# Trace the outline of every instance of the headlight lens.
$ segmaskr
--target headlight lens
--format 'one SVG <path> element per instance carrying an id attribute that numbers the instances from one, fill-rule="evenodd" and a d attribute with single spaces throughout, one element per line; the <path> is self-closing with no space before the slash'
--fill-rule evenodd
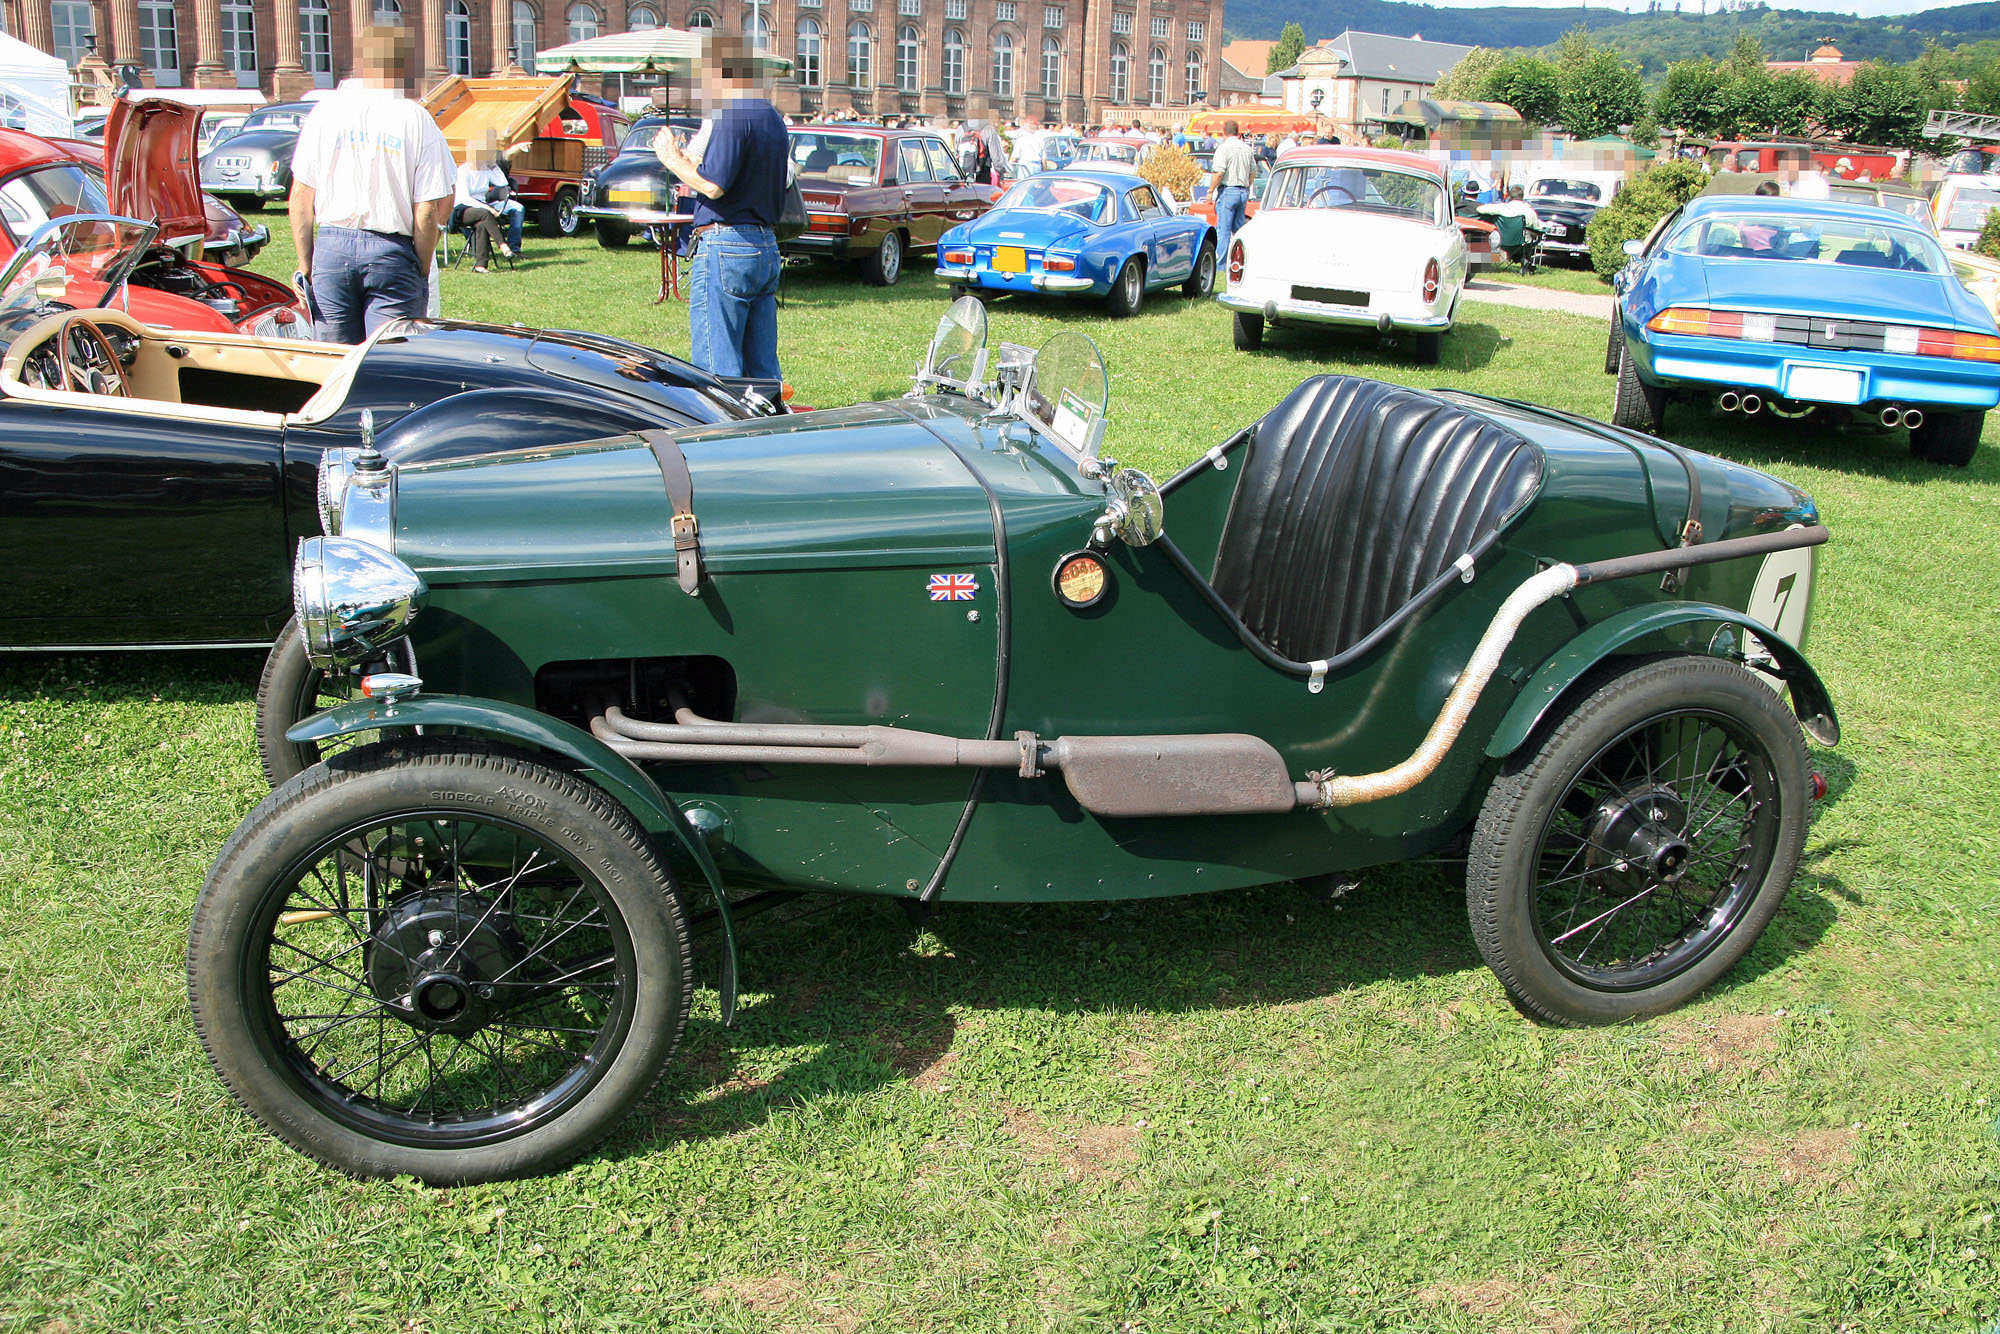
<path id="1" fill-rule="evenodd" d="M 309 662 L 324 670 L 355 665 L 379 654 L 403 634 L 422 606 L 428 591 L 423 578 L 397 558 L 365 543 L 336 536 L 302 540 L 294 564 L 294 599 Z"/>

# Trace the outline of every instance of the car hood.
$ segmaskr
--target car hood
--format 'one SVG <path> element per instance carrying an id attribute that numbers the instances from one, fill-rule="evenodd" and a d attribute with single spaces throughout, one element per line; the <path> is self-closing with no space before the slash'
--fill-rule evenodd
<path id="1" fill-rule="evenodd" d="M 704 567 L 718 577 L 737 571 L 888 566 L 933 571 L 992 563 L 995 537 L 986 491 L 946 441 L 975 427 L 915 403 L 888 401 L 787 417 L 686 428 L 674 432 L 692 477 Z M 396 554 L 435 585 L 563 575 L 613 577 L 675 572 L 672 507 L 652 448 L 636 436 L 625 436 L 564 447 L 520 450 L 460 460 L 397 467 Z M 912 575 L 912 605 L 925 600 L 923 578 Z"/>
<path id="2" fill-rule="evenodd" d="M 973 244 L 1009 244 L 1032 248 L 1066 244 L 1080 244 L 1094 232 L 1103 230 L 1086 220 L 1071 214 L 1046 210 L 1010 208 L 990 211 L 959 229 L 957 238 Z"/>
<path id="3" fill-rule="evenodd" d="M 1848 266 L 1737 259 L 1703 264 L 1701 278 L 1711 308 L 1799 314 L 1822 317 L 1936 325 L 1966 325 L 1992 332 L 1994 323 L 1954 276 Z"/>
<path id="4" fill-rule="evenodd" d="M 207 234 L 207 209 L 199 187 L 195 147 L 202 109 L 161 99 L 117 100 L 110 110 L 105 137 L 104 162 L 111 212 L 158 222 L 161 242 L 171 245 Z"/>

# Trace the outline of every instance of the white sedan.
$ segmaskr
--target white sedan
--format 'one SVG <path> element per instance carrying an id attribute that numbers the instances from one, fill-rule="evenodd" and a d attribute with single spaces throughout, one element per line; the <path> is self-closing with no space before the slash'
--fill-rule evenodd
<path id="1" fill-rule="evenodd" d="M 1373 328 L 1413 347 L 1420 361 L 1434 364 L 1440 357 L 1442 336 L 1452 325 L 1467 272 L 1467 248 L 1450 208 L 1446 179 L 1431 162 L 1412 153 L 1362 148 L 1329 147 L 1296 150 L 1280 160 L 1267 188 L 1258 215 L 1234 235 L 1226 261 L 1227 286 L 1216 299 L 1234 312 L 1234 346 L 1247 351 L 1260 347 L 1266 325 L 1331 324 Z"/>

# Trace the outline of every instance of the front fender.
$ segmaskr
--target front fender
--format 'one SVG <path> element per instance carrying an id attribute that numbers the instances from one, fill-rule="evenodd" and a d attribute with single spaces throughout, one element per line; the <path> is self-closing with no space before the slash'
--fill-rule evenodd
<path id="1" fill-rule="evenodd" d="M 305 718 L 286 731 L 288 741 L 314 742 L 386 726 L 450 728 L 475 733 L 562 756 L 589 771 L 588 778 L 623 806 L 651 835 L 672 834 L 701 871 L 711 890 L 725 946 L 719 981 L 723 1022 L 732 1022 L 737 999 L 737 945 L 727 894 L 713 855 L 677 805 L 638 766 L 589 733 L 528 707 L 493 700 L 443 694 L 414 696 L 389 705 L 377 700 L 354 701 Z"/>
<path id="2" fill-rule="evenodd" d="M 1509 756 L 1531 736 L 1557 700 L 1592 668 L 1625 647 L 1674 626 L 1705 622 L 1723 622 L 1753 633 L 1777 662 L 1775 673 L 1790 686 L 1793 708 L 1804 730 L 1815 742 L 1830 746 L 1838 743 L 1839 725 L 1829 693 L 1800 650 L 1766 626 L 1740 612 L 1714 604 L 1679 602 L 1636 606 L 1591 626 L 1542 664 L 1518 694 L 1486 747 L 1486 755 L 1497 758 Z"/>

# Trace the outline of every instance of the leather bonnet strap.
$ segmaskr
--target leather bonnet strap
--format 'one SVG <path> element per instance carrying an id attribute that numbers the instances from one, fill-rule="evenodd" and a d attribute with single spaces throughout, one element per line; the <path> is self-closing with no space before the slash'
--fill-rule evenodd
<path id="1" fill-rule="evenodd" d="M 699 526 L 693 507 L 693 483 L 685 455 L 671 433 L 659 429 L 639 432 L 654 454 L 673 508 L 671 527 L 675 550 L 679 587 L 690 596 L 698 596 L 703 572 L 699 542 Z"/>

